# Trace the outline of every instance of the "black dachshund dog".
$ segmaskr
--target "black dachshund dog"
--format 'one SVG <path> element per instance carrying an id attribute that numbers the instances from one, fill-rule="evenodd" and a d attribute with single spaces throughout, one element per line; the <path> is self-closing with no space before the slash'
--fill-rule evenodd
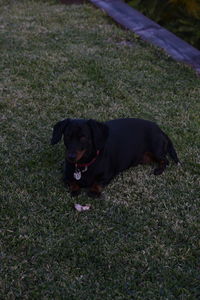
<path id="1" fill-rule="evenodd" d="M 51 143 L 53 145 L 58 143 L 61 139 L 63 134 L 66 148 L 64 179 L 69 186 L 72 197 L 78 195 L 82 187 L 90 188 L 88 194 L 91 196 L 100 196 L 104 186 L 108 184 L 112 178 L 122 171 L 132 166 L 154 162 L 158 165 L 154 170 L 153 174 L 158 175 L 162 174 L 169 162 L 167 158 L 167 153 L 177 165 L 180 162 L 172 143 L 168 136 L 160 129 L 156 123 L 141 119 L 128 118 L 124 119 L 118 119 L 105 122 L 105 123 L 94 120 L 74 119 L 67 119 L 57 122 L 53 129 L 53 133 Z"/>

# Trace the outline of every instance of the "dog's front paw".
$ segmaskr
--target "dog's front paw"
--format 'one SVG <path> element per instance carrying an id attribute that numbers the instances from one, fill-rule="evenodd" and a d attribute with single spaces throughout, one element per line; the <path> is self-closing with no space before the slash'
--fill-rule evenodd
<path id="1" fill-rule="evenodd" d="M 72 197 L 75 197 L 79 195 L 81 191 L 80 186 L 75 182 L 73 182 L 69 184 L 70 192 L 70 193 Z"/>
<path id="2" fill-rule="evenodd" d="M 101 196 L 101 191 L 102 193 L 103 187 L 101 185 L 97 184 L 93 184 L 88 192 L 88 196 L 91 197 L 96 198 Z"/>
<path id="3" fill-rule="evenodd" d="M 94 198 L 100 198 L 101 194 L 100 192 L 97 192 L 89 190 L 87 194 L 89 197 Z"/>
<path id="4" fill-rule="evenodd" d="M 72 197 L 76 197 L 80 194 L 80 190 L 76 191 L 71 191 L 70 194 Z"/>

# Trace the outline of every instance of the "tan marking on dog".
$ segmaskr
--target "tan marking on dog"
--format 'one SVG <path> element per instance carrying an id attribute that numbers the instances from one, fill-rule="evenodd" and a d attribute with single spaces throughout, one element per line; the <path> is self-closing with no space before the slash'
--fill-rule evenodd
<path id="1" fill-rule="evenodd" d="M 76 192 L 80 190 L 80 186 L 75 182 L 71 182 L 69 185 L 70 191 L 72 192 Z"/>
<path id="2" fill-rule="evenodd" d="M 90 191 L 98 194 L 100 194 L 102 192 L 103 188 L 101 185 L 95 183 L 91 186 Z"/>
<path id="3" fill-rule="evenodd" d="M 87 150 L 83 150 L 81 151 L 77 151 L 76 157 L 76 161 L 79 161 L 84 155 L 86 151 Z"/>
<path id="4" fill-rule="evenodd" d="M 154 156 L 151 152 L 145 152 L 142 159 L 142 164 L 150 164 L 154 162 L 156 162 L 156 160 Z"/>

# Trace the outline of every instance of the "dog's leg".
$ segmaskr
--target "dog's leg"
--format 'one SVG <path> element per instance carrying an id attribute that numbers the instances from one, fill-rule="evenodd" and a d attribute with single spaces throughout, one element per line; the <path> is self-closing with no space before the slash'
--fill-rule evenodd
<path id="1" fill-rule="evenodd" d="M 166 167 L 169 163 L 169 162 L 166 158 L 164 159 L 158 160 L 158 167 L 154 169 L 154 175 L 159 175 L 163 173 L 163 172 L 166 168 Z"/>
<path id="2" fill-rule="evenodd" d="M 101 195 L 102 189 L 103 191 L 103 186 L 97 183 L 94 183 L 91 187 L 89 191 L 88 192 L 88 196 L 93 197 L 100 197 Z"/>
<path id="3" fill-rule="evenodd" d="M 70 192 L 71 196 L 74 196 L 72 197 L 77 196 L 79 195 L 81 190 L 79 185 L 75 182 L 70 182 L 69 185 Z"/>
<path id="4" fill-rule="evenodd" d="M 160 141 L 156 141 L 158 142 L 154 144 L 156 145 L 153 155 L 154 153 L 155 160 L 158 164 L 158 167 L 154 169 L 154 175 L 159 175 L 163 173 L 163 172 L 166 168 L 169 163 L 168 159 L 166 157 L 167 153 L 167 149 L 168 141 L 164 135 L 163 137 L 158 140 Z"/>

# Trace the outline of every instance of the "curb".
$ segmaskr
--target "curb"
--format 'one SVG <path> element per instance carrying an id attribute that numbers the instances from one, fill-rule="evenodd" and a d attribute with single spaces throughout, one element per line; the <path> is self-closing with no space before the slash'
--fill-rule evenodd
<path id="1" fill-rule="evenodd" d="M 177 61 L 182 62 L 190 66 L 200 75 L 200 51 L 178 37 L 177 36 L 148 18 L 121 0 L 88 0 L 93 4 L 104 11 L 118 23 L 125 28 L 130 30 L 134 32 L 138 35 L 144 40 L 148 42 L 163 49 L 167 54 Z"/>

